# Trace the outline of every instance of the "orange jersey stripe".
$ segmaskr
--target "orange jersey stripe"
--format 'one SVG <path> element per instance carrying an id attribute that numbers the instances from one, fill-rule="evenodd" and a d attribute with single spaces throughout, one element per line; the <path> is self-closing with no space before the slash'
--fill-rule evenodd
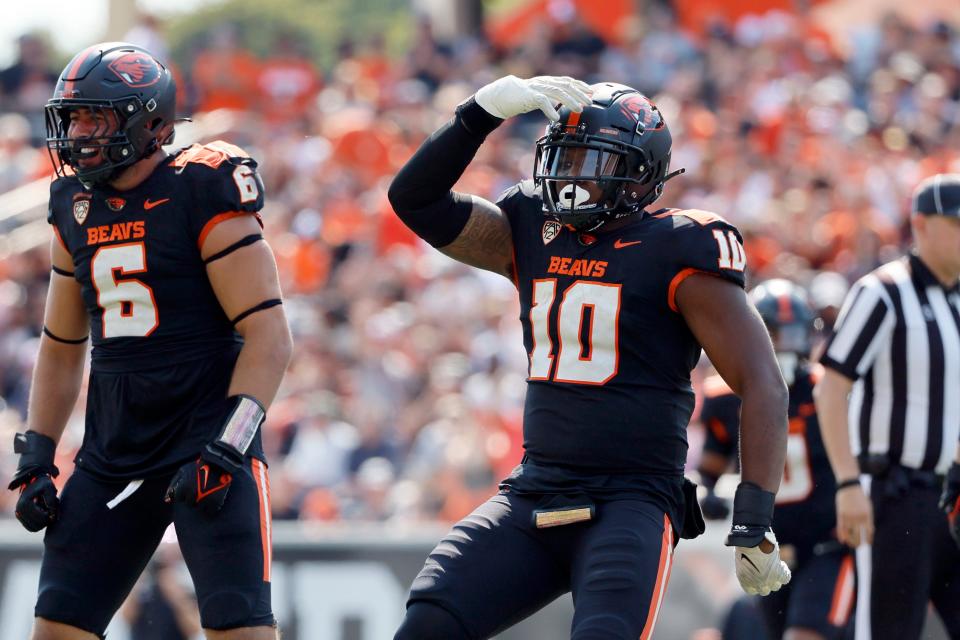
<path id="1" fill-rule="evenodd" d="M 206 238 L 216 225 L 227 220 L 245 215 L 252 215 L 256 217 L 259 224 L 263 227 L 259 214 L 243 211 L 229 211 L 217 215 L 212 218 L 205 224 L 200 233 L 198 239 L 198 248 L 202 250 Z"/>
<path id="2" fill-rule="evenodd" d="M 69 250 L 62 237 L 56 225 L 51 225 L 56 239 L 63 248 L 69 253 Z"/>
<path id="3" fill-rule="evenodd" d="M 703 270 L 692 268 L 685 268 L 680 271 L 674 276 L 669 285 L 668 292 L 668 305 L 671 310 L 675 312 L 679 312 L 675 299 L 676 290 L 683 281 L 690 276 L 699 273 L 714 276 L 715 274 Z"/>
<path id="4" fill-rule="evenodd" d="M 778 297 L 778 318 L 780 322 L 787 323 L 792 322 L 794 319 L 792 307 L 790 299 L 788 295 L 785 294 Z"/>
<path id="5" fill-rule="evenodd" d="M 828 621 L 832 626 L 843 627 L 847 622 L 853 607 L 854 597 L 854 578 L 853 555 L 847 555 L 842 561 L 836 581 L 830 610 L 828 614 Z"/>
<path id="6" fill-rule="evenodd" d="M 717 439 L 720 442 L 724 444 L 728 443 L 731 439 L 726 428 L 721 420 L 715 417 L 709 420 L 707 424 L 709 429 Z"/>
<path id="7" fill-rule="evenodd" d="M 657 577 L 645 624 L 639 640 L 649 640 L 652 636 L 658 615 L 660 610 L 672 567 L 673 553 L 673 530 L 671 522 L 668 516 L 664 513 L 664 526 Z"/>
<path id="8" fill-rule="evenodd" d="M 263 580 L 267 582 L 271 581 L 272 553 L 272 524 L 270 508 L 270 492 L 269 479 L 266 467 L 260 460 L 253 458 L 251 463 L 254 477 L 257 484 L 263 561 Z"/>
<path id="9" fill-rule="evenodd" d="M 673 209 L 663 213 L 654 215 L 653 218 L 663 218 L 669 216 L 684 216 L 696 222 L 702 227 L 717 221 L 729 224 L 722 216 L 712 212 L 695 209 L 687 209 L 683 210 Z"/>

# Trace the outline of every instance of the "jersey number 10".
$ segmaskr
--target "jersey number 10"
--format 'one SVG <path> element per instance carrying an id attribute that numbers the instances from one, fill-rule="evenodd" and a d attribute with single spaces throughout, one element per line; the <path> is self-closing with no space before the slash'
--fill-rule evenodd
<path id="1" fill-rule="evenodd" d="M 557 315 L 559 345 L 555 357 L 550 331 L 551 314 L 557 295 L 557 279 L 533 280 L 533 301 L 529 316 L 533 342 L 530 354 L 529 380 L 552 380 L 556 382 L 597 385 L 605 384 L 616 375 L 618 368 L 618 322 L 622 285 L 579 280 L 563 291 Z"/>

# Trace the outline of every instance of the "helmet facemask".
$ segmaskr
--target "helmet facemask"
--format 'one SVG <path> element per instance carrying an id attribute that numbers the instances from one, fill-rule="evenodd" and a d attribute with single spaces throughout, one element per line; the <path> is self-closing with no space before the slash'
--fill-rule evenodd
<path id="1" fill-rule="evenodd" d="M 659 110 L 640 93 L 624 85 L 602 83 L 594 85 L 593 104 L 575 113 L 564 107 L 560 109 L 560 120 L 550 125 L 545 135 L 538 141 L 533 181 L 542 190 L 545 214 L 579 231 L 594 231 L 608 221 L 641 212 L 661 195 L 664 183 L 683 170 L 669 174 L 671 137 Z"/>
<path id="2" fill-rule="evenodd" d="M 534 179 L 536 184 L 542 188 L 545 210 L 561 222 L 582 231 L 592 231 L 609 219 L 635 212 L 656 198 L 652 197 L 643 202 L 636 198 L 629 202 L 630 185 L 644 185 L 644 180 L 635 174 L 644 172 L 649 163 L 645 162 L 646 152 L 641 148 L 611 139 L 584 134 L 582 126 L 575 128 L 553 125 L 548 133 L 537 142 Z"/>
<path id="3" fill-rule="evenodd" d="M 175 121 L 176 86 L 169 71 L 145 50 L 126 43 L 104 43 L 90 46 L 75 56 L 61 75 L 52 98 L 45 106 L 48 151 L 57 176 L 66 176 L 68 167 L 86 188 L 112 180 L 125 168 L 147 157 L 172 140 L 172 133 L 165 127 Z M 92 118 L 96 127 L 83 126 L 85 136 L 71 136 L 71 113 L 84 110 L 83 119 Z"/>
<path id="4" fill-rule="evenodd" d="M 47 145 L 57 176 L 65 176 L 65 166 L 87 187 L 113 179 L 126 167 L 153 153 L 160 147 L 160 121 L 152 130 L 145 121 L 149 116 L 136 96 L 119 101 L 106 100 L 102 101 L 61 99 L 49 101 L 45 109 L 47 136 Z M 83 137 L 69 137 L 70 111 L 86 109 L 99 124 L 93 132 Z M 94 158 L 100 155 L 102 161 L 93 165 L 81 163 L 84 160 Z"/>

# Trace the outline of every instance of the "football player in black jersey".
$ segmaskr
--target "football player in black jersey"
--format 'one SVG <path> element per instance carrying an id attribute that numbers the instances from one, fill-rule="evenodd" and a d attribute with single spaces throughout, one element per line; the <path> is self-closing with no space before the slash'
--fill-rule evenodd
<path id="1" fill-rule="evenodd" d="M 169 71 L 146 50 L 121 42 L 86 47 L 68 63 L 46 108 L 48 146 L 59 177 L 51 185 L 49 218 L 55 237 L 51 242 L 52 268 L 41 341 L 31 389 L 26 432 L 15 437 L 19 466 L 9 488 L 20 491 L 15 514 L 30 532 L 46 528 L 33 640 L 73 640 L 100 638 L 172 521 L 196 589 L 202 624 L 209 638 L 271 640 L 277 636 L 270 601 L 270 520 L 269 487 L 259 430 L 279 385 L 292 350 L 272 251 L 262 239 L 259 215 L 264 191 L 254 161 L 238 148 L 223 142 L 192 146 L 170 155 L 161 148 L 174 138 L 176 88 Z M 73 474 L 57 497 L 55 449 L 80 391 L 88 338 L 93 344 L 84 436 Z"/>
<path id="2" fill-rule="evenodd" d="M 783 480 L 777 493 L 773 528 L 794 578 L 789 585 L 759 603 L 767 623 L 770 638 L 790 640 L 819 640 L 844 638 L 855 600 L 853 557 L 849 549 L 837 540 L 834 500 L 836 484 L 820 433 L 813 398 L 813 389 L 822 374 L 821 368 L 809 363 L 814 316 L 805 291 L 787 280 L 776 279 L 763 282 L 748 294 L 770 332 L 781 370 L 790 390 L 788 445 Z M 739 429 L 740 399 L 716 376 L 706 380 L 701 420 L 708 430 L 698 471 L 709 492 L 700 505 L 706 518 L 726 518 L 728 506 L 712 490 L 718 478 L 727 470 L 736 454 Z M 755 629 L 749 639 L 757 638 Z"/>
<path id="3" fill-rule="evenodd" d="M 455 118 L 429 137 L 394 179 L 388 195 L 398 216 L 427 242 L 456 260 L 509 277 L 518 288 L 529 371 L 524 421 L 524 458 L 494 496 L 461 522 L 434 549 L 412 586 L 405 619 L 395 637 L 399 640 L 489 638 L 570 590 L 576 603 L 571 638 L 650 638 L 662 602 L 678 536 L 695 536 L 702 530 L 702 517 L 683 475 L 687 446 L 685 430 L 693 407 L 690 373 L 703 347 L 743 400 L 743 481 L 737 492 L 728 544 L 735 547 L 735 570 L 746 592 L 768 594 L 790 580 L 770 527 L 785 453 L 787 393 L 766 330 L 743 290 L 746 261 L 738 231 L 715 214 L 703 211 L 649 210 L 670 177 L 671 136 L 658 109 L 636 90 L 614 83 L 587 84 L 566 77 L 506 78 L 488 84 L 458 108 Z M 538 143 L 534 180 L 520 183 L 494 202 L 450 191 L 486 137 L 507 118 L 539 108 L 553 121 Z"/>

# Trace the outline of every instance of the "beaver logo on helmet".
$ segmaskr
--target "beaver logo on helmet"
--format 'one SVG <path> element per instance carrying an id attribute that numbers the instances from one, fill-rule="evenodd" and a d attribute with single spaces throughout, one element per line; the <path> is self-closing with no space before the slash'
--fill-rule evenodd
<path id="1" fill-rule="evenodd" d="M 119 77 L 124 83 L 133 88 L 147 87 L 157 83 L 161 76 L 161 70 L 158 64 L 152 57 L 140 52 L 133 52 L 121 56 L 109 64 L 109 69 Z"/>
<path id="2" fill-rule="evenodd" d="M 619 105 L 622 112 L 625 116 L 636 120 L 639 132 L 649 128 L 659 128 L 663 126 L 663 120 L 655 110 L 657 108 L 647 98 L 639 94 L 631 94 L 620 100 Z"/>

